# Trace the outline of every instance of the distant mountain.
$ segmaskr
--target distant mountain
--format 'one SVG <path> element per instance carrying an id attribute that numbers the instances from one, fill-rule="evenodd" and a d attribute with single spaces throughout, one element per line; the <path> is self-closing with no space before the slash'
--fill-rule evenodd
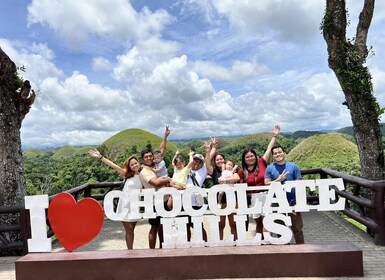
<path id="1" fill-rule="evenodd" d="M 311 131 L 299 130 L 301 131 L 296 131 L 292 133 L 282 133 L 282 135 L 288 138 L 297 139 L 301 139 L 307 138 L 312 136 L 321 134 L 325 134 L 327 132 L 321 131 Z"/>
<path id="2" fill-rule="evenodd" d="M 350 127 L 345 127 L 337 130 L 336 132 L 346 134 L 352 135 L 353 137 L 354 133 L 354 130 L 352 126 L 348 126 Z M 382 136 L 384 137 L 385 135 L 385 123 L 380 123 Z"/>
<path id="3" fill-rule="evenodd" d="M 161 137 L 144 130 L 136 128 L 131 128 L 122 131 L 114 135 L 102 143 L 99 147 L 105 155 L 114 158 L 122 155 L 139 154 L 144 148 L 149 147 L 157 149 L 162 139 Z M 260 146 L 260 153 L 262 153 L 263 149 L 270 138 L 271 134 L 270 132 L 255 133 L 257 134 L 218 137 L 219 143 L 219 149 L 223 149 L 224 153 L 228 152 L 233 154 L 235 149 L 239 149 L 255 145 Z M 38 155 L 53 155 L 54 158 L 84 154 L 90 149 L 97 147 L 95 146 L 76 147 L 66 146 L 55 150 L 51 149 L 29 149 L 23 152 L 25 157 L 30 157 Z M 204 152 L 204 142 L 210 140 L 209 136 L 191 139 L 179 139 L 168 141 L 169 152 L 174 153 L 177 148 L 181 149 L 186 155 L 190 148 L 200 152 Z M 321 131 L 313 131 L 302 130 L 293 132 L 285 132 L 281 133 L 281 143 L 289 150 L 302 140 L 310 138 L 317 135 L 329 135 L 331 132 Z M 353 135 L 353 127 L 345 127 L 337 130 L 337 132 L 346 135 Z M 385 129 L 382 125 L 382 132 L 385 136 Z M 354 141 L 353 137 L 347 139 Z M 295 142 L 288 140 L 295 140 Z"/>
<path id="4" fill-rule="evenodd" d="M 354 130 L 352 126 L 348 127 L 345 127 L 337 130 L 336 132 L 346 134 L 348 134 L 353 136 L 354 134 Z M 384 133 L 383 131 L 382 133 Z"/>

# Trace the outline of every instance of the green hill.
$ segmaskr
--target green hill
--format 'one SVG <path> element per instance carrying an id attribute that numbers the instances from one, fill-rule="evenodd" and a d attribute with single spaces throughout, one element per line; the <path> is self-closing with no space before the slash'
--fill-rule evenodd
<path id="1" fill-rule="evenodd" d="M 76 153 L 76 149 L 74 147 L 70 146 L 65 146 L 61 148 L 53 154 L 52 158 L 56 159 L 62 157 L 74 156 Z"/>
<path id="2" fill-rule="evenodd" d="M 30 157 L 34 157 L 40 155 L 45 155 L 48 153 L 44 151 L 39 149 L 29 149 L 23 152 L 23 156 L 28 158 Z"/>
<path id="3" fill-rule="evenodd" d="M 338 133 L 330 133 L 326 134 L 322 134 L 313 136 L 304 140 L 292 149 L 288 155 L 288 160 L 294 162 L 302 169 L 307 169 L 325 167 L 349 174 L 354 175 L 359 175 L 360 167 L 357 147 L 353 142 L 348 140 L 346 136 Z"/>
<path id="4" fill-rule="evenodd" d="M 148 147 L 157 150 L 163 138 L 144 130 L 135 128 L 131 128 L 122 131 L 114 135 L 108 139 L 101 145 L 101 149 L 104 154 L 109 157 L 114 158 L 120 157 L 123 153 L 127 156 L 133 154 L 139 155 L 142 150 Z M 177 147 L 172 143 L 168 141 L 167 146 L 167 150 L 173 153 L 176 151 Z"/>
<path id="5" fill-rule="evenodd" d="M 85 147 L 81 147 L 77 149 L 76 148 L 75 154 L 78 155 L 87 154 L 89 150 L 96 148 L 92 146 L 83 146 Z"/>

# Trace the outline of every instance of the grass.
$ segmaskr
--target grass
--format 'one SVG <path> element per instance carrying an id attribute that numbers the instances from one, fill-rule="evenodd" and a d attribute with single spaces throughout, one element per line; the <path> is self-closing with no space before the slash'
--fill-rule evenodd
<path id="1" fill-rule="evenodd" d="M 351 218 L 347 216 L 341 212 L 337 211 L 336 213 L 342 217 L 344 219 L 353 225 L 366 233 L 367 232 L 367 228 L 366 226 Z"/>
<path id="2" fill-rule="evenodd" d="M 367 229 L 368 228 L 364 225 L 358 222 L 351 218 L 345 216 L 344 219 L 366 233 Z"/>

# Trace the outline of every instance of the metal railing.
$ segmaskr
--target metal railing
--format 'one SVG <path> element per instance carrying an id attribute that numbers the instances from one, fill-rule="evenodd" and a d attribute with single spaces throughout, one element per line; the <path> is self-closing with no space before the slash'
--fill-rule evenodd
<path id="1" fill-rule="evenodd" d="M 336 189 L 335 191 L 338 196 L 346 198 L 346 205 L 342 213 L 367 227 L 367 231 L 373 238 L 374 244 L 378 245 L 385 246 L 385 206 L 384 202 L 385 186 L 385 181 L 373 181 L 335 171 L 327 168 L 319 168 L 317 169 L 301 170 L 303 176 L 318 177 L 322 179 L 331 178 L 342 178 L 345 185 L 350 186 L 342 191 Z M 10 225 L 4 225 L 0 224 L 0 250 L 21 250 L 24 255 L 27 251 L 27 239 L 30 238 L 30 232 L 29 211 L 20 206 L 2 206 L 0 209 L 0 215 L 12 213 L 20 213 L 20 220 L 18 224 Z M 106 193 L 112 190 L 120 187 L 122 182 L 105 182 L 101 183 L 97 183 L 85 184 L 66 191 L 73 195 L 76 201 L 86 197 L 90 197 L 99 201 L 103 200 Z M 21 233 L 22 241 L 12 242 L 6 238 L 3 233 L 12 231 Z M 370 198 L 363 196 L 363 192 L 369 193 Z M 48 236 L 52 236 L 53 232 L 49 229 Z M 314 200 L 314 197 L 308 197 L 308 201 Z M 53 195 L 50 200 L 55 196 Z"/>

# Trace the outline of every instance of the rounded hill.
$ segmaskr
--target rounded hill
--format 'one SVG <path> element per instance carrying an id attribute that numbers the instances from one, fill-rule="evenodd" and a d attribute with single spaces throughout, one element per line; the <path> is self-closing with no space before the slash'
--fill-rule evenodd
<path id="1" fill-rule="evenodd" d="M 75 155 L 76 151 L 76 149 L 74 147 L 70 146 L 65 146 L 61 148 L 53 154 L 52 158 L 56 159 L 62 157 L 66 157 Z"/>
<path id="2" fill-rule="evenodd" d="M 70 146 L 64 146 L 55 152 L 52 156 L 52 158 L 57 159 L 63 157 L 70 157 L 72 156 L 86 154 L 90 149 L 94 149 L 93 148 L 92 146 L 86 146 L 78 148 L 77 148 Z"/>
<path id="3" fill-rule="evenodd" d="M 131 128 L 122 131 L 114 135 L 108 139 L 101 145 L 106 155 L 112 158 L 116 158 L 122 154 L 139 154 L 143 149 L 148 148 L 157 149 L 161 143 L 163 135 L 161 137 L 144 130 L 136 128 Z M 168 141 L 167 144 L 167 149 L 174 152 L 177 148 L 174 144 Z"/>
<path id="4" fill-rule="evenodd" d="M 34 148 L 36 149 L 29 149 L 23 152 L 23 156 L 25 156 L 27 158 L 34 157 L 40 155 L 45 155 L 48 153 L 42 150 L 38 149 Z"/>
<path id="5" fill-rule="evenodd" d="M 358 150 L 356 144 L 346 138 L 343 134 L 334 133 L 315 135 L 304 140 L 292 149 L 288 155 L 287 159 L 297 164 L 302 169 L 321 168 L 323 167 L 332 169 L 352 175 L 359 175 L 360 169 Z"/>

